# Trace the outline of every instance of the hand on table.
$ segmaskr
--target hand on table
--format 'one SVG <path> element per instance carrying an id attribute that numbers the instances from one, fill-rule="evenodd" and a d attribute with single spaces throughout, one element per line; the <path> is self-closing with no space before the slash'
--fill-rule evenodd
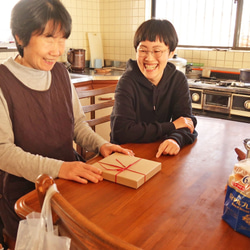
<path id="1" fill-rule="evenodd" d="M 61 167 L 59 173 L 58 177 L 61 178 L 75 181 L 81 183 L 85 184 L 89 181 L 96 183 L 103 180 L 102 174 L 101 170 L 93 166 L 86 163 L 84 163 L 80 161 L 77 161 L 73 162 L 64 162 Z M 134 155 L 133 151 L 131 150 L 122 148 L 121 146 L 109 143 L 106 143 L 102 145 L 100 149 L 100 153 L 105 157 L 109 155 L 114 152 L 119 152 L 128 155 Z"/>
<path id="2" fill-rule="evenodd" d="M 108 143 L 106 143 L 102 145 L 100 149 L 100 152 L 102 156 L 106 157 L 113 153 L 113 152 L 117 152 L 122 153 L 128 155 L 134 156 L 134 154 L 132 150 L 126 149 L 121 147 L 121 146 L 114 144 Z"/>
<path id="3" fill-rule="evenodd" d="M 64 162 L 61 167 L 59 173 L 58 177 L 61 178 L 75 181 L 83 184 L 87 184 L 89 180 L 90 181 L 94 183 L 98 183 L 98 182 L 103 180 L 102 174 L 101 170 L 91 165 L 84 163 L 80 161 L 75 161 L 73 162 Z"/>
<path id="4" fill-rule="evenodd" d="M 165 155 L 176 155 L 178 154 L 180 150 L 180 146 L 179 145 L 175 140 L 171 139 L 166 139 L 168 140 L 163 141 L 160 145 L 158 149 L 158 151 L 156 155 L 156 158 L 159 158 L 162 154 Z"/>
<path id="5" fill-rule="evenodd" d="M 173 122 L 174 125 L 176 129 L 183 128 L 185 127 L 189 129 L 192 134 L 194 130 L 194 125 L 192 119 L 187 117 L 180 117 L 174 121 Z"/>

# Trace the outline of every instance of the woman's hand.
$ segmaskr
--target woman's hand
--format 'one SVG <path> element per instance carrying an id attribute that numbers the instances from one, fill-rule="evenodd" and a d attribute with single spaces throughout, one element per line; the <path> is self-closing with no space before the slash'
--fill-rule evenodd
<path id="1" fill-rule="evenodd" d="M 103 180 L 102 174 L 101 170 L 93 166 L 79 161 L 74 161 L 76 162 L 64 162 L 61 167 L 58 176 L 60 178 L 71 180 L 81 183 L 86 184 L 90 181 L 94 183 L 98 183 L 98 182 Z M 109 143 L 106 143 L 102 145 L 100 149 L 100 153 L 105 157 L 109 155 L 114 152 L 119 152 L 128 155 L 134 155 L 133 151 L 131 150 L 122 148 L 121 146 Z"/>
<path id="2" fill-rule="evenodd" d="M 87 184 L 89 180 L 90 181 L 94 183 L 98 183 L 98 182 L 103 180 L 102 174 L 101 170 L 91 165 L 79 161 L 76 161 L 72 162 L 64 162 L 61 167 L 59 173 L 58 177 L 61 178 L 75 181 L 83 184 Z"/>
<path id="3" fill-rule="evenodd" d="M 134 154 L 132 150 L 126 149 L 121 147 L 121 146 L 114 144 L 108 143 L 106 143 L 102 145 L 100 149 L 100 152 L 102 156 L 106 157 L 113 153 L 113 152 L 117 152 L 122 153 L 128 155 L 134 156 Z"/>
<path id="4" fill-rule="evenodd" d="M 163 141 L 160 145 L 158 149 L 158 151 L 156 155 L 156 158 L 159 158 L 162 154 L 165 155 L 176 155 L 178 154 L 180 150 L 180 146 L 179 145 L 175 140 L 171 139 L 166 139 L 168 140 Z"/>
<path id="5" fill-rule="evenodd" d="M 190 132 L 193 133 L 194 129 L 194 125 L 192 119 L 187 117 L 180 117 L 174 121 L 173 122 L 174 125 L 176 129 L 183 128 L 185 127 L 189 128 Z"/>

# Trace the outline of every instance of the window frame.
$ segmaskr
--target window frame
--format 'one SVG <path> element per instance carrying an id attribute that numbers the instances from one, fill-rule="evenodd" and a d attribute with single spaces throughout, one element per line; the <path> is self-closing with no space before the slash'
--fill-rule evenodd
<path id="1" fill-rule="evenodd" d="M 224 49 L 239 50 L 243 50 L 250 51 L 250 47 L 240 47 L 239 45 L 239 41 L 241 25 L 243 9 L 243 1 L 245 0 L 234 0 L 237 5 L 236 13 L 236 17 L 235 26 L 233 43 L 232 47 L 224 46 L 208 46 L 182 45 L 178 45 L 178 47 L 189 48 L 201 48 L 218 49 Z M 153 19 L 157 18 L 156 15 L 156 1 L 158 0 L 151 0 L 151 18 Z"/>

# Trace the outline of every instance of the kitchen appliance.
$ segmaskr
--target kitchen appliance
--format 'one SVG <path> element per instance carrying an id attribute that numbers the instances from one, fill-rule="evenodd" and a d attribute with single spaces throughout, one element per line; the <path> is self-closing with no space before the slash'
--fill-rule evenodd
<path id="1" fill-rule="evenodd" d="M 232 94 L 232 103 L 231 114 L 235 115 L 239 115 L 243 116 L 250 117 L 250 95 L 234 94 Z"/>
<path id="2" fill-rule="evenodd" d="M 173 57 L 174 58 L 169 59 L 168 61 L 172 63 L 176 66 L 176 69 L 182 71 L 185 75 L 186 73 L 187 60 L 182 58 L 178 57 L 176 53 Z"/>
<path id="3" fill-rule="evenodd" d="M 240 81 L 236 80 L 224 79 L 217 79 L 216 77 L 204 78 L 201 77 L 200 79 L 188 79 L 188 81 L 192 103 L 193 113 L 198 114 L 209 116 L 248 122 L 250 121 L 250 85 L 242 85 Z"/>
<path id="4" fill-rule="evenodd" d="M 72 73 L 73 72 L 77 73 L 84 72 L 85 66 L 85 50 L 83 49 L 73 49 L 71 47 L 67 53 L 67 59 L 68 61 L 71 65 L 69 69 Z"/>
<path id="5" fill-rule="evenodd" d="M 220 92 L 216 91 L 204 90 L 203 93 L 204 97 L 203 98 L 203 109 L 206 110 L 211 111 L 228 114 L 230 113 L 231 98 L 231 94 L 226 92 Z"/>

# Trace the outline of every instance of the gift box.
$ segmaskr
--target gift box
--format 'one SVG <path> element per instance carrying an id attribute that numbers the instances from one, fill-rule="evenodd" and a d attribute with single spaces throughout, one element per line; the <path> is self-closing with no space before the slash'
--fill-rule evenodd
<path id="1" fill-rule="evenodd" d="M 152 177 L 161 170 L 161 163 L 159 162 L 149 160 L 119 153 L 114 153 L 107 157 L 93 164 L 93 165 L 102 170 L 104 179 L 107 180 L 137 189 L 138 188 Z"/>

